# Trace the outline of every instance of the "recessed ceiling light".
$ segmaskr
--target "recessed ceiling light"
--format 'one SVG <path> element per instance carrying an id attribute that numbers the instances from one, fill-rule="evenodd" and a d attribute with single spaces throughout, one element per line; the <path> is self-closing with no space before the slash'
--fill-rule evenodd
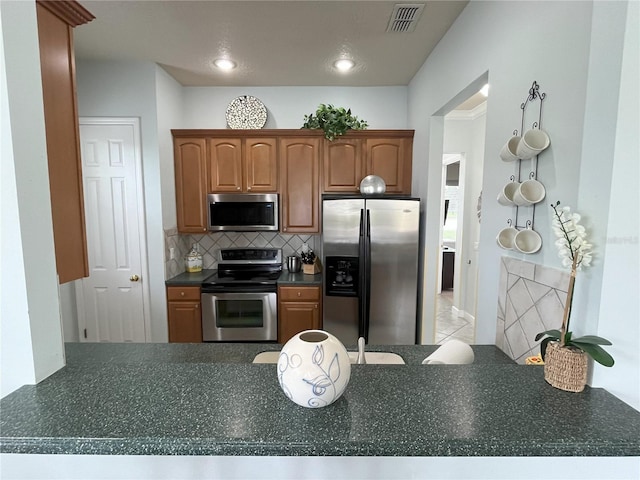
<path id="1" fill-rule="evenodd" d="M 350 70 L 355 66 L 355 62 L 349 59 L 341 59 L 334 62 L 334 67 L 340 71 L 342 72 L 346 72 Z"/>
<path id="2" fill-rule="evenodd" d="M 485 84 L 480 90 L 480 92 L 484 97 L 488 97 L 489 89 L 489 84 Z"/>
<path id="3" fill-rule="evenodd" d="M 231 60 L 224 58 L 219 58 L 214 61 L 214 65 L 218 68 L 224 71 L 228 71 L 232 70 L 237 67 L 236 63 Z"/>

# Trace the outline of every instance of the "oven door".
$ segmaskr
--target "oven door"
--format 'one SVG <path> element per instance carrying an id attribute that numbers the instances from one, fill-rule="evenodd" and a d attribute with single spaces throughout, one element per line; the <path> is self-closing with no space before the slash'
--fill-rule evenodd
<path id="1" fill-rule="evenodd" d="M 225 293 L 205 292 L 201 294 L 202 306 L 203 341 L 277 341 L 277 298 L 275 292 L 241 292 Z"/>

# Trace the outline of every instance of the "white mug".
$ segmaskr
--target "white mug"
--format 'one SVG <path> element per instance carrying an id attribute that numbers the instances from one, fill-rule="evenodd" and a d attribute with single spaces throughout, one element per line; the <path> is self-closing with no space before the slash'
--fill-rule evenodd
<path id="1" fill-rule="evenodd" d="M 515 236 L 520 232 L 514 227 L 507 227 L 500 230 L 496 238 L 496 241 L 499 247 L 508 250 L 512 250 L 514 246 L 514 240 Z"/>
<path id="2" fill-rule="evenodd" d="M 498 203 L 505 206 L 510 206 L 514 205 L 514 195 L 520 185 L 520 183 L 513 181 L 504 185 L 497 198 Z"/>
<path id="3" fill-rule="evenodd" d="M 524 230 L 520 230 L 513 239 L 513 245 L 515 249 L 522 253 L 529 254 L 535 253 L 540 250 L 542 243 L 542 239 L 540 235 L 532 229 L 529 228 Z"/>
<path id="4" fill-rule="evenodd" d="M 500 153 L 500 157 L 503 161 L 508 162 L 513 162 L 519 158 L 517 154 L 517 148 L 520 142 L 521 138 L 520 136 L 512 136 L 508 141 L 502 148 Z"/>
<path id="5" fill-rule="evenodd" d="M 540 202 L 545 198 L 546 192 L 544 185 L 538 181 L 533 179 L 522 182 L 514 193 L 512 199 L 513 203 L 519 206 L 529 206 Z"/>
<path id="6" fill-rule="evenodd" d="M 543 131 L 539 129 L 530 129 L 523 135 L 517 147 L 516 152 L 517 156 L 522 159 L 529 159 L 537 155 L 549 146 L 550 142 L 549 136 Z"/>

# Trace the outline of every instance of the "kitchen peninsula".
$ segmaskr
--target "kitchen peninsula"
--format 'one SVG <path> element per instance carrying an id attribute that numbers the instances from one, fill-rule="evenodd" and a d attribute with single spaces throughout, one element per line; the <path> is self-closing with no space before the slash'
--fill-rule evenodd
<path id="1" fill-rule="evenodd" d="M 1 400 L 0 453 L 126 455 L 323 456 L 400 456 L 405 457 L 474 456 L 640 456 L 640 413 L 599 387 L 576 394 L 560 391 L 544 383 L 542 367 L 516 365 L 494 346 L 473 346 L 477 362 L 464 366 L 451 365 L 423 366 L 420 362 L 438 346 L 372 346 L 369 350 L 392 351 L 402 356 L 407 365 L 354 365 L 346 392 L 336 403 L 321 409 L 305 409 L 286 399 L 277 382 L 275 365 L 250 363 L 257 353 L 282 347 L 277 344 L 66 344 L 67 366 L 37 385 L 26 385 Z"/>

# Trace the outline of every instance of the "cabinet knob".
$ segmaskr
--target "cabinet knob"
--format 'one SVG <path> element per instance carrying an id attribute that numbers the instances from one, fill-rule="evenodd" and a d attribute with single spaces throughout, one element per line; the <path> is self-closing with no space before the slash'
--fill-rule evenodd
<path id="1" fill-rule="evenodd" d="M 247 190 L 250 191 L 251 191 L 251 187 L 248 187 Z"/>
<path id="2" fill-rule="evenodd" d="M 185 294 L 185 292 L 183 291 L 179 293 L 181 294 L 179 295 L 184 296 Z"/>
<path id="3" fill-rule="evenodd" d="M 240 187 L 236 187 L 236 191 L 237 189 L 238 191 L 242 189 Z"/>
<path id="4" fill-rule="evenodd" d="M 315 304 L 314 307 L 316 309 L 318 309 L 318 304 Z"/>
<path id="5" fill-rule="evenodd" d="M 198 309 L 200 305 L 198 303 L 197 305 L 196 303 L 195 308 Z"/>
<path id="6" fill-rule="evenodd" d="M 135 282 L 139 281 L 140 277 L 136 274 L 133 274 L 135 275 L 130 276 L 130 281 Z"/>

